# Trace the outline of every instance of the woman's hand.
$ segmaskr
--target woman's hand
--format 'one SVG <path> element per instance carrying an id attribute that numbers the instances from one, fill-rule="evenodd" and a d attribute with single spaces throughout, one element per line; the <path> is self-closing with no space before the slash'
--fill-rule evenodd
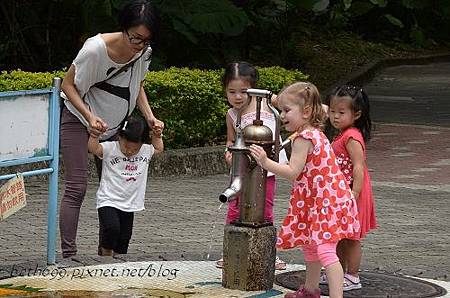
<path id="1" fill-rule="evenodd" d="M 164 128 L 164 122 L 161 121 L 155 117 L 153 117 L 149 119 L 148 118 L 147 122 L 150 128 L 155 131 L 157 130 L 161 130 L 161 132 Z"/>
<path id="2" fill-rule="evenodd" d="M 88 130 L 89 134 L 96 138 L 97 138 L 102 134 L 107 131 L 108 127 L 108 126 L 100 117 L 93 115 L 89 118 L 88 123 Z"/>
<path id="3" fill-rule="evenodd" d="M 268 159 L 267 155 L 265 151 L 262 147 L 253 144 L 253 145 L 250 146 L 250 151 L 252 156 L 257 162 L 261 167 L 265 168 L 265 164 Z"/>
<path id="4" fill-rule="evenodd" d="M 162 137 L 163 128 L 162 128 L 159 126 L 154 126 L 154 128 L 152 130 L 152 135 L 160 137 Z"/>

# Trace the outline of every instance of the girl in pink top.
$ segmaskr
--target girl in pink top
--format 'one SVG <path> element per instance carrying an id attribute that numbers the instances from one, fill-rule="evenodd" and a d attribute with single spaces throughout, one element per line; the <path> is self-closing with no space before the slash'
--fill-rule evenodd
<path id="1" fill-rule="evenodd" d="M 365 142 L 369 140 L 371 131 L 371 125 L 369 100 L 367 95 L 362 89 L 347 85 L 343 85 L 336 88 L 330 97 L 329 119 L 333 127 L 337 129 L 339 133 L 331 143 L 339 165 L 347 181 L 351 188 L 358 205 L 358 214 L 361 228 L 359 233 L 351 239 L 345 239 L 340 241 L 337 248 L 341 263 L 345 272 L 344 279 L 344 291 L 356 289 L 360 289 L 361 285 L 358 273 L 361 259 L 361 250 L 360 239 L 364 238 L 367 232 L 377 227 L 376 220 L 375 209 L 370 178 L 366 162 L 366 149 Z"/>
<path id="2" fill-rule="evenodd" d="M 336 253 L 336 246 L 340 239 L 354 237 L 359 231 L 359 224 L 357 216 L 357 207 L 349 186 L 340 170 L 329 141 L 320 129 L 324 115 L 320 101 L 320 96 L 316 87 L 312 83 L 297 82 L 283 89 L 278 97 L 278 105 L 281 110 L 281 120 L 286 129 L 296 134 L 292 141 L 292 153 L 288 164 L 281 164 L 267 158 L 264 148 L 254 145 L 250 146 L 251 154 L 260 165 L 265 169 L 292 181 L 292 187 L 289 208 L 280 230 L 277 242 L 277 248 L 288 249 L 299 247 L 303 250 L 306 263 L 306 282 L 295 292 L 286 294 L 285 298 L 297 298 L 301 297 L 320 298 L 319 280 L 321 267 L 325 267 L 326 272 L 329 283 L 329 293 L 332 298 L 343 297 L 343 270 Z"/>
<path id="3" fill-rule="evenodd" d="M 247 95 L 246 90 L 250 88 L 256 88 L 257 82 L 259 78 L 259 74 L 256 68 L 248 62 L 242 61 L 230 63 L 226 67 L 222 78 L 222 82 L 228 103 L 232 106 L 227 112 L 226 118 L 227 130 L 227 134 L 226 149 L 234 144 L 236 124 L 238 115 L 241 111 L 241 120 L 240 124 L 242 129 L 248 125 L 252 124 L 256 116 L 256 100 L 252 100 L 247 106 Z M 273 224 L 274 218 L 273 212 L 276 183 L 274 173 L 268 173 L 266 183 L 266 194 L 264 215 L 264 219 L 268 222 Z M 273 114 L 267 106 L 265 98 L 261 105 L 261 119 L 265 125 L 269 127 L 275 136 L 275 130 L 276 120 Z M 240 215 L 239 204 L 239 198 L 228 203 L 228 209 L 225 223 L 229 224 L 238 219 Z M 285 270 L 287 264 L 276 255 L 275 266 L 275 270 Z M 225 159 L 228 165 L 231 166 L 232 158 L 231 152 L 225 149 Z M 282 150 L 279 156 L 279 162 L 287 162 L 286 152 Z M 216 262 L 216 268 L 223 268 L 224 263 L 222 258 Z M 273 96 L 272 103 L 275 104 L 276 96 Z"/>

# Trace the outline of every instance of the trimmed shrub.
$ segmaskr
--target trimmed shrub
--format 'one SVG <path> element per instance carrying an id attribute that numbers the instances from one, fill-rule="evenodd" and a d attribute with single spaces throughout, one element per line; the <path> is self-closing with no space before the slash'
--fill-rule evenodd
<path id="1" fill-rule="evenodd" d="M 0 74 L 0 92 L 11 91 L 27 90 L 38 89 L 44 89 L 52 87 L 52 81 L 54 77 L 64 77 L 65 73 L 64 71 L 46 72 L 27 72 L 19 70 L 15 70 L 10 72 L 2 71 Z"/>
<path id="2" fill-rule="evenodd" d="M 153 71 L 148 74 L 145 81 L 144 87 L 154 114 L 165 123 L 164 140 L 167 148 L 182 148 L 213 145 L 225 141 L 226 125 L 225 117 L 228 105 L 221 86 L 220 79 L 223 70 L 205 70 L 182 68 L 170 68 L 163 71 Z M 49 73 L 34 73 L 17 70 L 16 71 L 0 73 L 0 91 L 14 91 L 19 90 L 42 89 L 51 87 L 52 80 L 55 76 L 64 77 L 65 71 L 57 71 Z M 284 85 L 294 81 L 304 80 L 308 77 L 296 70 L 289 70 L 279 67 L 258 68 L 261 76 L 258 85 L 262 88 L 278 93 Z"/>

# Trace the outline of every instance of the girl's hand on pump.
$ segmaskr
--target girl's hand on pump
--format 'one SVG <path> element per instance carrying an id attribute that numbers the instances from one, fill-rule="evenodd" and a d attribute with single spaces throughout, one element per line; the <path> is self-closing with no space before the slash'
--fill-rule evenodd
<path id="1" fill-rule="evenodd" d="M 253 145 L 250 146 L 250 151 L 252 156 L 260 166 L 264 168 L 264 166 L 268 158 L 266 153 L 264 149 L 262 147 L 253 144 Z"/>
<path id="2" fill-rule="evenodd" d="M 226 163 L 229 165 L 227 166 L 231 166 L 232 162 L 232 154 L 229 150 L 228 152 L 228 148 L 226 148 L 225 154 L 224 152 Z"/>

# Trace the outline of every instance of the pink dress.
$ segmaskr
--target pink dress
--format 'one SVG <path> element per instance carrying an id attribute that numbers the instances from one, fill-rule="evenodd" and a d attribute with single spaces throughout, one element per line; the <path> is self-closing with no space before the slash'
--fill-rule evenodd
<path id="1" fill-rule="evenodd" d="M 361 227 L 360 233 L 356 239 L 360 238 L 364 238 L 368 231 L 377 228 L 374 202 L 370 177 L 367 166 L 364 167 L 364 178 L 362 188 L 358 199 L 357 200 L 359 220 Z M 333 141 L 332 144 L 333 149 L 337 158 L 338 163 L 349 185 L 352 186 L 353 180 L 353 167 L 351 159 L 347 150 L 346 145 L 351 137 L 362 145 L 364 156 L 364 160 L 366 160 L 366 146 L 362 135 L 359 129 L 353 127 L 347 129 L 336 137 Z"/>
<path id="2" fill-rule="evenodd" d="M 286 249 L 312 244 L 318 245 L 324 243 L 337 242 L 341 239 L 354 237 L 359 231 L 359 225 L 356 202 L 352 195 L 351 190 L 338 166 L 334 153 L 328 140 L 320 130 L 303 130 L 298 136 L 311 141 L 313 145 L 313 152 L 307 155 L 305 167 L 293 183 L 291 192 L 290 205 L 277 239 L 277 248 Z"/>

